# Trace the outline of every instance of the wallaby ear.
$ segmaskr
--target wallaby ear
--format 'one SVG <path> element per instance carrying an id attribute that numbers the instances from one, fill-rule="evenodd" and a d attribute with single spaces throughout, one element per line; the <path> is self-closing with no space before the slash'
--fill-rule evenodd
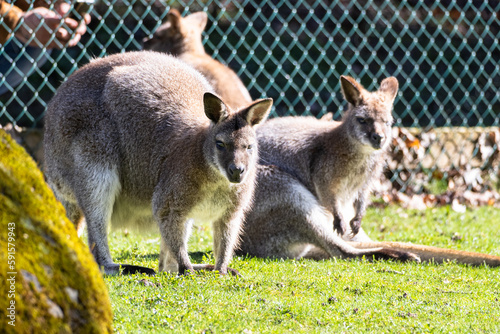
<path id="1" fill-rule="evenodd" d="M 398 80 L 394 77 L 388 77 L 382 81 L 379 90 L 379 92 L 383 92 L 393 100 L 394 100 L 397 94 L 399 85 Z"/>
<path id="2" fill-rule="evenodd" d="M 171 8 L 167 14 L 167 18 L 168 22 L 170 22 L 172 28 L 178 31 L 179 29 L 180 31 L 181 22 L 182 18 L 180 13 L 177 9 L 173 8 Z"/>
<path id="3" fill-rule="evenodd" d="M 204 108 L 206 116 L 215 123 L 217 123 L 223 120 L 228 117 L 229 113 L 228 108 L 224 102 L 216 95 L 209 92 L 206 92 L 203 97 Z"/>
<path id="4" fill-rule="evenodd" d="M 359 105 L 362 101 L 361 90 L 362 92 L 363 88 L 356 80 L 349 76 L 341 76 L 340 80 L 341 84 L 341 89 L 344 97 L 348 102 L 354 106 Z"/>
<path id="5" fill-rule="evenodd" d="M 205 29 L 208 19 L 207 13 L 205 12 L 198 12 L 194 13 L 185 17 L 184 19 L 188 19 L 199 27 L 200 31 L 202 31 Z"/>
<path id="6" fill-rule="evenodd" d="M 240 111 L 241 116 L 252 126 L 254 126 L 264 121 L 268 117 L 272 107 L 273 103 L 273 98 L 267 98 L 265 99 L 260 99 L 255 101 L 249 106 L 245 108 Z"/>

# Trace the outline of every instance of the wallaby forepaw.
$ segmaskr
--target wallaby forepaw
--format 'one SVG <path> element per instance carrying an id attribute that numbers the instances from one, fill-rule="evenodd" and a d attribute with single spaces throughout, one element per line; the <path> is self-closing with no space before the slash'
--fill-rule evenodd
<path id="1" fill-rule="evenodd" d="M 214 271 L 219 271 L 217 272 L 221 275 L 225 275 L 230 274 L 233 276 L 241 276 L 239 272 L 237 270 L 230 268 L 225 269 L 227 270 L 219 270 L 215 268 L 215 265 L 209 264 L 196 264 L 194 265 L 193 266 L 194 270 Z M 185 270 L 187 271 L 183 274 L 187 274 L 188 272 L 192 272 L 192 270 Z"/>
<path id="2" fill-rule="evenodd" d="M 341 236 L 343 236 L 344 235 L 346 231 L 344 227 L 343 228 L 342 220 L 340 220 L 334 219 L 334 225 L 333 223 L 334 231 L 335 231 Z"/>
<path id="3" fill-rule="evenodd" d="M 359 233 L 361 226 L 361 219 L 359 218 L 353 218 L 350 222 L 351 232 L 350 236 L 351 238 L 355 236 Z"/>

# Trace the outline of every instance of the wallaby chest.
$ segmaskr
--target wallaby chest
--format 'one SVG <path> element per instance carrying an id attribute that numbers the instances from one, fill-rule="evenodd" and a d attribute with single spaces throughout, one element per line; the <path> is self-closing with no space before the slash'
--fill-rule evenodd
<path id="1" fill-rule="evenodd" d="M 189 211 L 188 217 L 197 220 L 216 221 L 234 210 L 238 203 L 238 186 L 230 184 L 222 180 L 219 183 L 213 184 L 202 185 L 199 190 L 195 204 Z"/>

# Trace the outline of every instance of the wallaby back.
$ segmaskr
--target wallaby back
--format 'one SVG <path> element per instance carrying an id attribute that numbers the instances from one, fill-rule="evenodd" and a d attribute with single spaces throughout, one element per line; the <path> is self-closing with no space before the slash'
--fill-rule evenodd
<path id="1" fill-rule="evenodd" d="M 235 112 L 213 93 L 213 88 L 195 69 L 171 56 L 153 52 L 132 52 L 95 60 L 78 71 L 61 86 L 47 109 L 45 146 L 47 179 L 66 208 L 69 216 L 74 221 L 84 215 L 87 222 L 90 246 L 99 265 L 103 266 L 106 273 L 117 273 L 119 266 L 111 260 L 106 233 L 110 220 L 126 217 L 122 213 L 127 209 L 134 219 L 154 218 L 159 224 L 165 251 L 177 263 L 179 272 L 192 269 L 186 250 L 187 237 L 185 223 L 188 218 L 204 217 L 215 222 L 217 232 L 215 237 L 217 262 L 216 269 L 225 274 L 236 242 L 244 212 L 251 201 L 258 157 L 254 126 L 267 117 L 272 101 L 260 100 Z M 151 272 L 143 268 L 122 266 L 126 270 Z"/>
<path id="2" fill-rule="evenodd" d="M 202 42 L 202 33 L 207 23 L 207 14 L 204 12 L 197 12 L 189 15 L 183 18 L 176 9 L 171 9 L 167 15 L 167 21 L 156 30 L 152 37 L 143 41 L 144 49 L 147 50 L 169 53 L 183 60 L 195 68 L 203 74 L 214 88 L 216 93 L 230 106 L 234 108 L 238 108 L 249 104 L 252 100 L 248 91 L 236 74 L 231 69 L 212 58 L 205 51 Z"/>

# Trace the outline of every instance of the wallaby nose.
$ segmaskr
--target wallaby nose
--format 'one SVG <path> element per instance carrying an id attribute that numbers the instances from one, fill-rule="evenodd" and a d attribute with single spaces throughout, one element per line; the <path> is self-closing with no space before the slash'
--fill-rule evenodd
<path id="1" fill-rule="evenodd" d="M 374 147 L 380 148 L 382 141 L 384 138 L 384 136 L 377 133 L 372 133 L 371 136 L 371 140 Z"/>
<path id="2" fill-rule="evenodd" d="M 241 181 L 242 176 L 243 172 L 244 174 L 245 168 L 243 165 L 238 165 L 238 166 L 234 164 L 230 164 L 228 170 L 231 182 L 237 183 Z"/>

